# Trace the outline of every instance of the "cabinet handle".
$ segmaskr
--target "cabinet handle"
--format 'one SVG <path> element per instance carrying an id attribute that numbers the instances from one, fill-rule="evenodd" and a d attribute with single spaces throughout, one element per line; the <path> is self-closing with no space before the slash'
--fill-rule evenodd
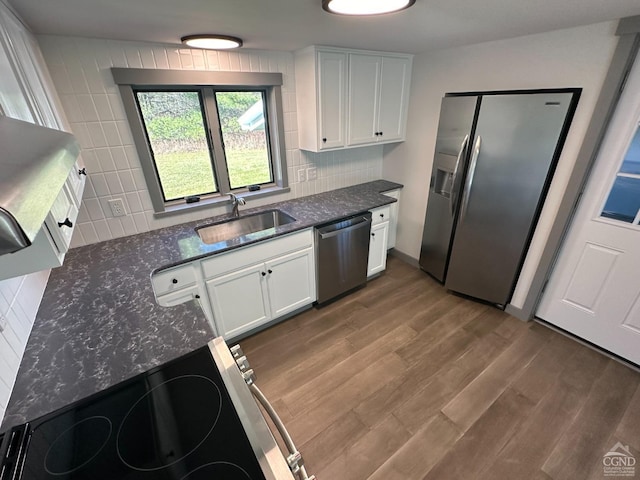
<path id="1" fill-rule="evenodd" d="M 178 282 L 179 281 L 175 278 L 173 278 L 171 282 L 174 284 L 177 284 Z"/>
<path id="2" fill-rule="evenodd" d="M 375 237 L 375 233 L 371 233 L 371 236 L 374 237 Z"/>
<path id="3" fill-rule="evenodd" d="M 273 273 L 271 269 L 269 269 L 267 270 L 269 274 L 272 274 Z"/>
<path id="4" fill-rule="evenodd" d="M 197 293 L 194 297 L 196 298 L 194 299 L 200 299 L 200 295 L 198 294 Z"/>
<path id="5" fill-rule="evenodd" d="M 261 272 L 261 274 L 263 277 L 266 276 L 266 272 Z"/>
<path id="6" fill-rule="evenodd" d="M 379 134 L 379 132 L 374 132 L 375 136 L 378 136 Z"/>
<path id="7" fill-rule="evenodd" d="M 327 138 L 322 138 L 322 142 L 325 143 L 327 142 Z"/>
<path id="8" fill-rule="evenodd" d="M 380 216 L 382 218 L 384 218 L 384 214 L 381 213 Z"/>
<path id="9" fill-rule="evenodd" d="M 73 224 L 68 217 L 62 222 L 57 222 L 59 227 L 62 228 L 60 227 L 66 226 L 70 228 L 73 227 Z"/>
<path id="10" fill-rule="evenodd" d="M 78 170 L 78 175 L 82 175 L 87 176 L 87 174 L 86 167 L 82 167 L 84 168 Z"/>
<path id="11" fill-rule="evenodd" d="M 383 136 L 383 132 L 381 130 L 379 133 L 380 136 Z"/>

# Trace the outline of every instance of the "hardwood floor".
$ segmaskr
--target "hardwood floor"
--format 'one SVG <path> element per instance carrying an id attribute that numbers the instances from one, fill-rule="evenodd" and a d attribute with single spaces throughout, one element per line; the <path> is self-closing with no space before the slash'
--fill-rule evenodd
<path id="1" fill-rule="evenodd" d="M 392 256 L 386 272 L 359 291 L 320 309 L 313 309 L 240 342 L 258 376 L 257 383 L 274 404 L 306 460 L 307 470 L 320 480 L 519 479 L 555 480 L 604 478 L 602 456 L 620 441 L 640 460 L 640 373 L 534 322 L 524 323 L 494 308 L 451 295 L 428 275 Z M 640 465 L 635 473 L 640 479 Z"/>

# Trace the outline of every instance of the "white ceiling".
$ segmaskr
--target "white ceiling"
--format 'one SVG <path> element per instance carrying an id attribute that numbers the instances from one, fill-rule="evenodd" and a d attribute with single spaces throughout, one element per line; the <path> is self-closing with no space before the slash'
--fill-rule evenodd
<path id="1" fill-rule="evenodd" d="M 365 18 L 342 17 L 329 14 L 322 10 L 320 0 L 8 0 L 36 33 L 169 43 L 179 43 L 180 36 L 207 32 L 239 36 L 244 39 L 246 49 L 294 50 L 313 44 L 415 53 L 443 47 L 458 46 L 595 23 L 640 14 L 640 0 L 417 0 L 413 7 L 394 14 Z"/>

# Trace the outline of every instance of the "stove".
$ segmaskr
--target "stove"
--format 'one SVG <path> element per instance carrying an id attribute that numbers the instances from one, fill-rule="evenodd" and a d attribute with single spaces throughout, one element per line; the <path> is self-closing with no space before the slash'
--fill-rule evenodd
<path id="1" fill-rule="evenodd" d="M 184 356 L 38 419 L 15 428 L 1 436 L 2 466 L 0 479 L 67 480 L 216 480 L 276 480 L 293 478 L 229 350 L 222 339 L 216 339 L 205 346 Z"/>

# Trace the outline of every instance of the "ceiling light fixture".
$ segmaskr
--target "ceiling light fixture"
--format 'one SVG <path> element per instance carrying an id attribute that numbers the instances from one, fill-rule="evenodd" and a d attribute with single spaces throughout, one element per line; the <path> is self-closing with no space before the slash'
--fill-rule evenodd
<path id="1" fill-rule="evenodd" d="M 408 8 L 414 4 L 416 0 L 323 0 L 323 9 L 330 13 L 345 15 L 376 15 L 390 13 L 402 10 Z"/>
<path id="2" fill-rule="evenodd" d="M 229 49 L 238 48 L 243 45 L 243 41 L 239 38 L 231 36 L 212 34 L 197 34 L 195 35 L 189 35 L 181 38 L 182 43 L 194 48 L 207 49 Z"/>

